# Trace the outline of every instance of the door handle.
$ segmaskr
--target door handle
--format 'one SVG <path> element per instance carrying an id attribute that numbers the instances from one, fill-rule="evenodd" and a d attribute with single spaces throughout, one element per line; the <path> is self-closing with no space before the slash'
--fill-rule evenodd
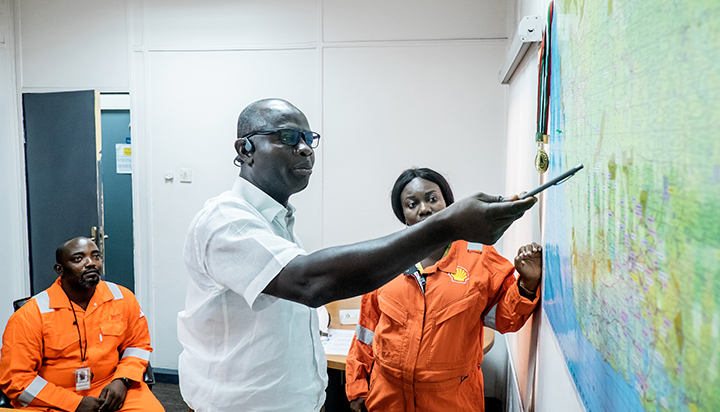
<path id="1" fill-rule="evenodd" d="M 90 239 L 94 242 L 96 242 L 98 231 L 98 227 L 94 226 L 91 229 L 91 235 Z M 103 235 L 103 240 L 108 238 L 110 236 L 106 235 Z"/>

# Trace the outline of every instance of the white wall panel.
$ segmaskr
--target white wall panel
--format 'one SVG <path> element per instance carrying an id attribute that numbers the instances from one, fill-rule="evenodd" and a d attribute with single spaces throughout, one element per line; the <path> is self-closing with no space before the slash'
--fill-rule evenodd
<path id="1" fill-rule="evenodd" d="M 196 48 L 203 49 L 243 47 L 314 42 L 318 41 L 318 13 L 316 0 L 169 0 L 146 0 L 147 43 L 150 48 Z"/>
<path id="2" fill-rule="evenodd" d="M 385 235 L 402 227 L 391 211 L 389 195 L 393 183 L 401 171 L 411 166 L 430 167 L 444 174 L 452 185 L 457 198 L 479 191 L 500 194 L 504 186 L 505 154 L 504 123 L 505 91 L 495 78 L 504 55 L 504 42 L 476 42 L 462 45 L 453 44 L 410 47 L 335 48 L 324 50 L 324 139 L 325 157 L 324 246 L 348 243 Z"/>
<path id="3" fill-rule="evenodd" d="M 19 123 L 18 98 L 15 81 L 15 69 L 12 5 L 10 0 L 0 0 L 0 31 L 3 35 L 0 44 L 0 145 L 3 149 L 0 153 L 0 192 L 2 196 L 0 203 L 0 260 L 3 264 L 3 270 L 0 276 L 0 333 L 3 331 L 8 319 L 13 312 L 11 301 L 29 296 L 30 292 L 27 237 L 26 228 L 24 184 L 25 179 L 22 146 L 22 136 Z"/>
<path id="4" fill-rule="evenodd" d="M 98 89 L 102 91 L 127 91 L 129 87 L 125 1 L 76 0 L 72 1 L 37 0 L 15 1 L 18 12 L 22 63 L 22 88 L 70 89 Z"/>
<path id="5" fill-rule="evenodd" d="M 370 0 L 358 1 L 336 0 L 323 0 L 323 38 L 324 42 L 451 39 L 506 38 L 506 18 L 507 6 L 505 0 L 454 0 L 448 1 L 426 0 Z"/>
<path id="6" fill-rule="evenodd" d="M 150 123 L 150 135 L 137 137 L 151 139 L 152 157 L 150 173 L 152 213 L 152 285 L 154 297 L 164 303 L 154 305 L 155 331 L 155 346 L 163 349 L 155 352 L 155 362 L 158 367 L 175 369 L 181 348 L 177 340 L 175 319 L 178 312 L 184 309 L 187 275 L 182 256 L 185 235 L 190 222 L 206 200 L 230 189 L 239 171 L 232 163 L 235 156 L 233 145 L 236 135 L 236 121 L 241 110 L 252 101 L 267 97 L 283 97 L 304 111 L 313 127 L 320 132 L 316 100 L 317 78 L 317 51 L 313 50 L 284 51 L 149 53 L 147 82 L 149 86 L 147 115 Z M 320 247 L 322 171 L 321 151 L 317 155 L 315 171 L 308 189 L 289 200 L 298 208 L 296 231 L 310 251 Z M 179 183 L 180 168 L 190 168 L 193 172 L 193 183 Z M 165 181 L 164 174 L 169 171 L 175 174 L 174 181 Z"/>

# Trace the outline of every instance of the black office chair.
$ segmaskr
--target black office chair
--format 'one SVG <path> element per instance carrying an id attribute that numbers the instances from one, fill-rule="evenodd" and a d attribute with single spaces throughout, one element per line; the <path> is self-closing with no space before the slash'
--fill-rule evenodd
<path id="1" fill-rule="evenodd" d="M 152 390 L 153 385 L 156 383 L 152 367 L 149 361 L 143 376 L 143 380 L 148 386 Z M 0 408 L 6 408 L 13 409 L 9 398 L 4 392 L 0 390 Z M 22 307 L 31 297 L 28 297 L 20 299 L 14 301 L 13 304 L 14 311 L 16 311 Z"/>

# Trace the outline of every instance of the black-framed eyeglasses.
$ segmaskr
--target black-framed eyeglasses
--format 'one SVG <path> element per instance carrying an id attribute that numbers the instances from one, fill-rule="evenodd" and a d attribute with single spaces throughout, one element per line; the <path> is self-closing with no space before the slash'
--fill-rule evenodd
<path id="1" fill-rule="evenodd" d="M 246 139 L 252 136 L 257 135 L 268 135 L 277 134 L 280 142 L 291 147 L 296 146 L 302 138 L 308 147 L 317 148 L 319 144 L 320 134 L 310 131 L 305 131 L 293 129 L 277 129 L 273 130 L 252 132 L 242 137 Z"/>

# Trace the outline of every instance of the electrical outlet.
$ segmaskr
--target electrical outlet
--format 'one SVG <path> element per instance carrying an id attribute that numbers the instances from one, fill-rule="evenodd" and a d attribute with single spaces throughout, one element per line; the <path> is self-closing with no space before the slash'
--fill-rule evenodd
<path id="1" fill-rule="evenodd" d="M 359 319 L 360 309 L 354 309 L 352 310 L 339 310 L 339 318 L 340 324 L 344 325 L 353 324 L 357 324 Z"/>

